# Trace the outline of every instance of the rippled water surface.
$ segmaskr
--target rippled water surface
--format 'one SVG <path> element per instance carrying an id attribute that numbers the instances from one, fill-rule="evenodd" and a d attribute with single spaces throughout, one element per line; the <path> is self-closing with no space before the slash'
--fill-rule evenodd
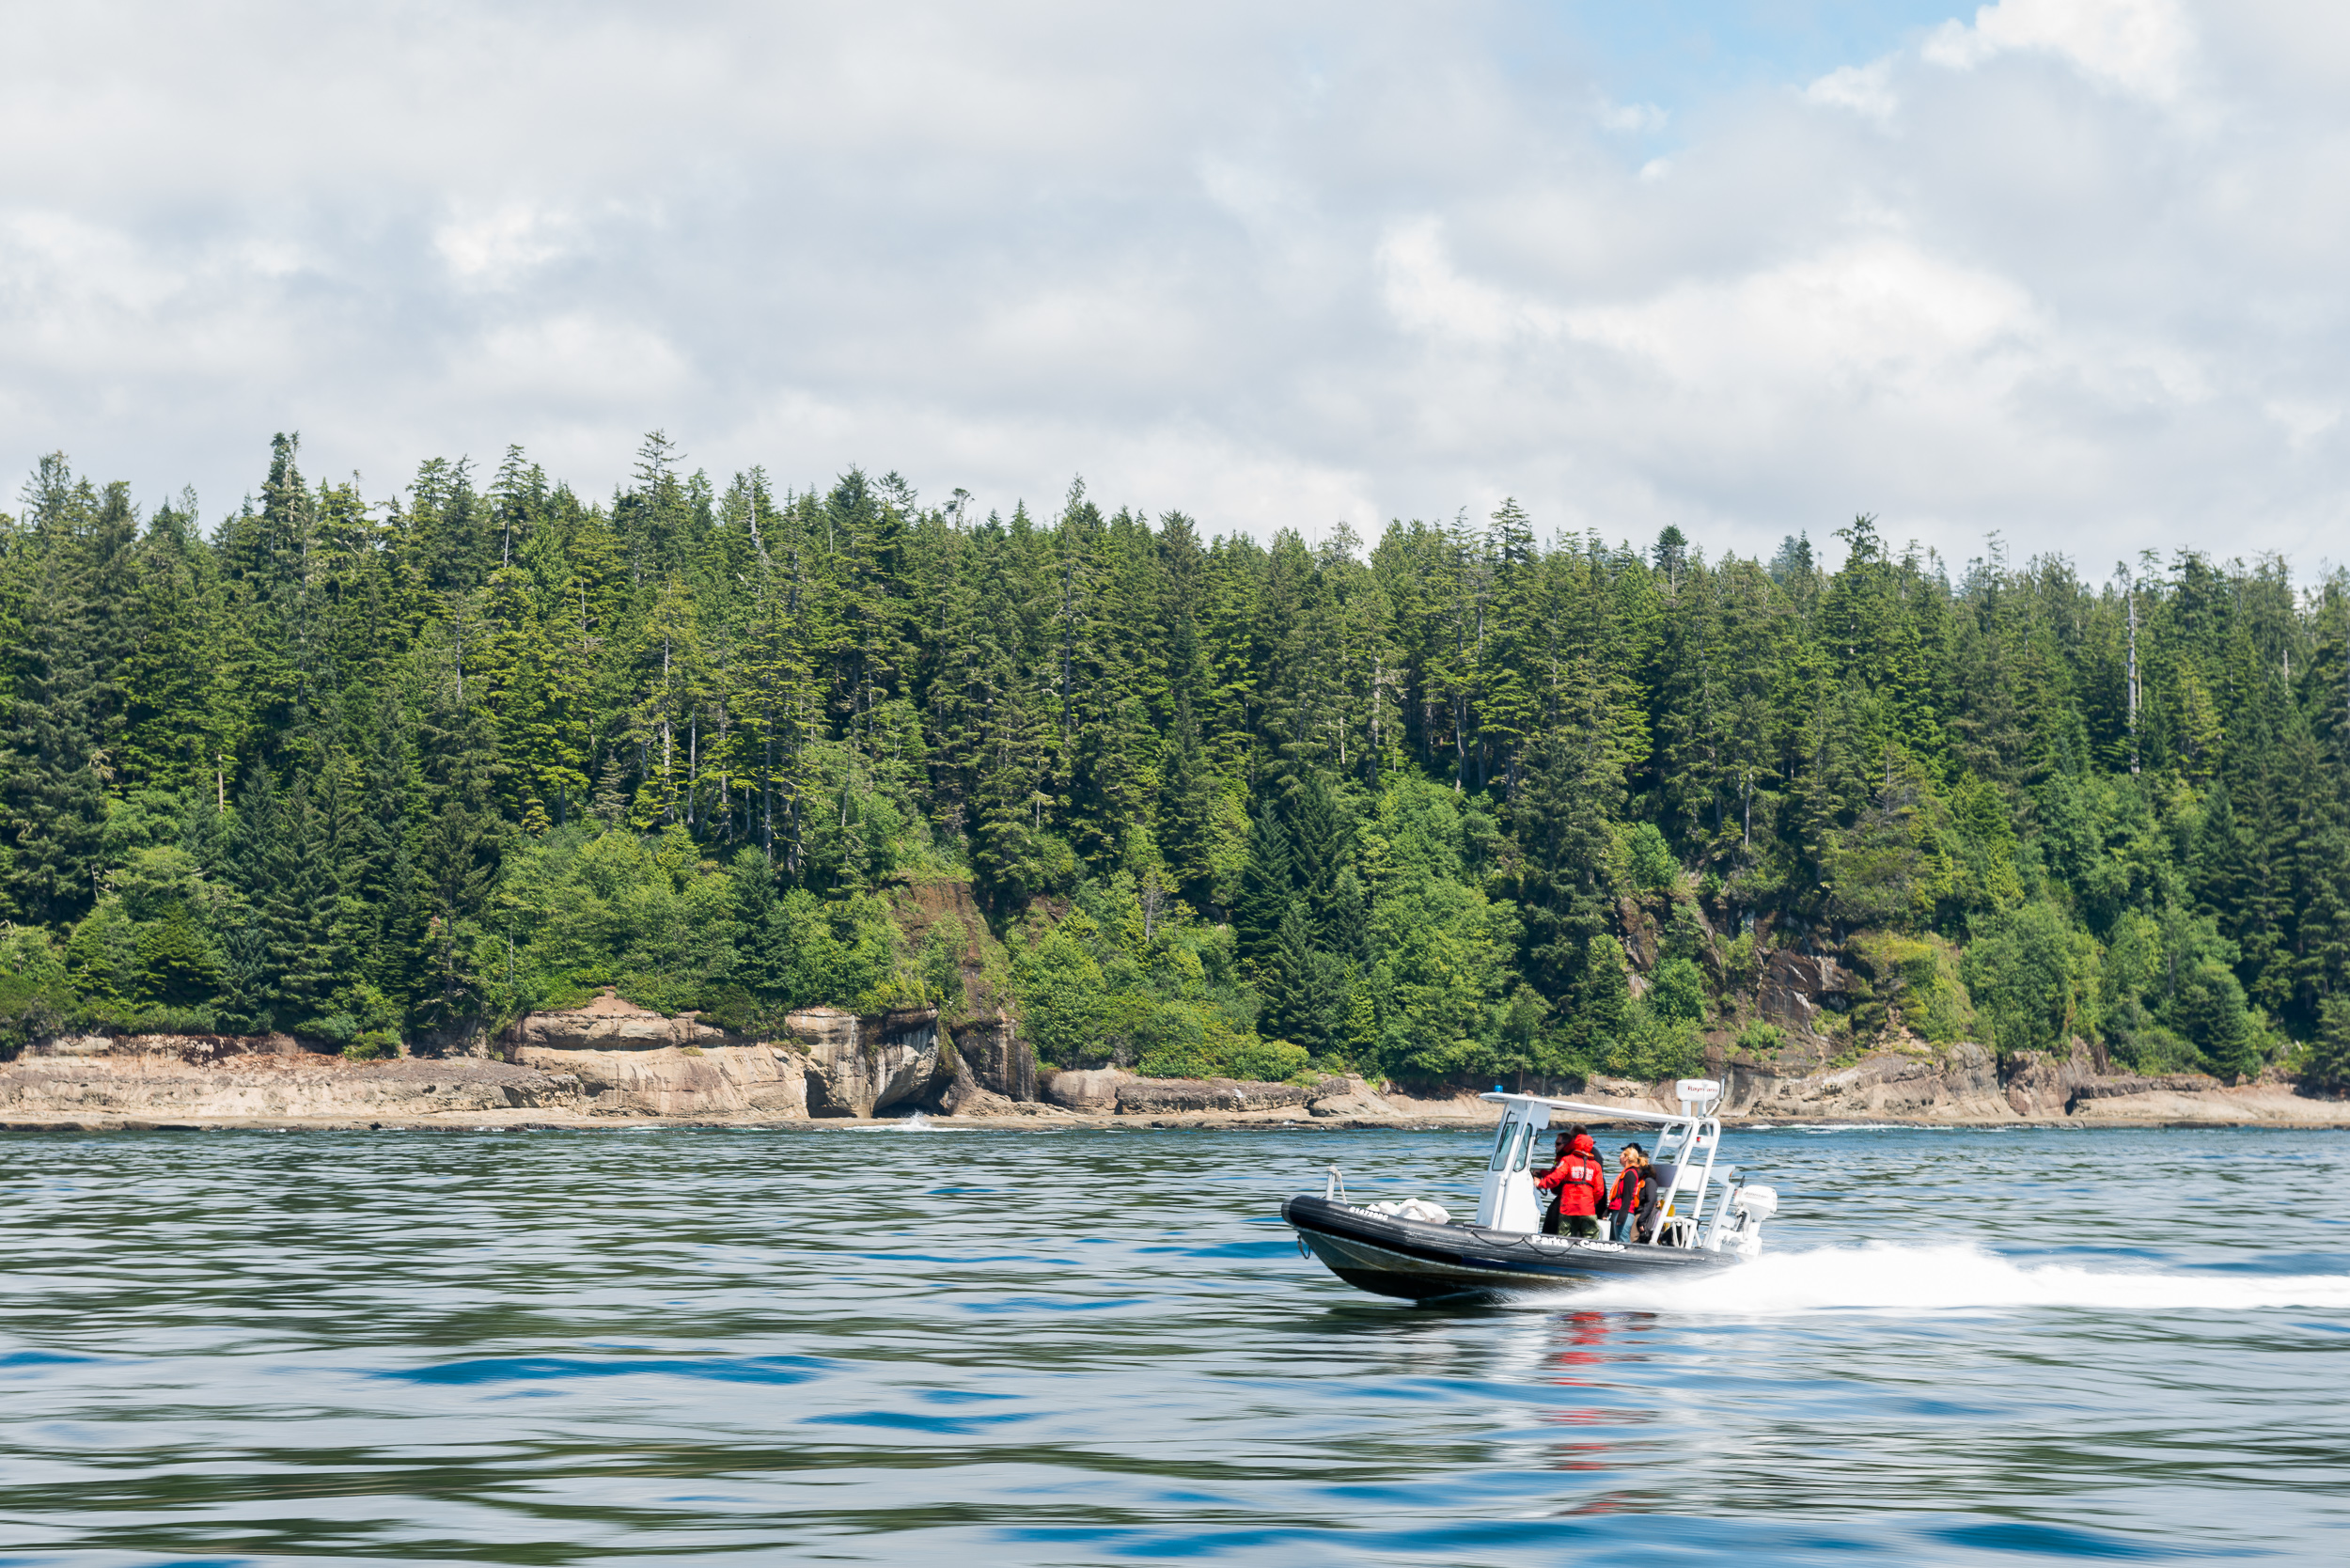
<path id="1" fill-rule="evenodd" d="M 1298 1256 L 1276 1208 L 1340 1160 L 1357 1197 L 1427 1195 L 1468 1208 L 1485 1135 L 1290 1131 L 29 1135 L 0 1137 L 0 1563 L 792 1561 L 1062 1564 L 1197 1559 L 1236 1563 L 2025 1562 L 2060 1558 L 2350 1561 L 2350 1135 L 2216 1132 L 1913 1132 L 1785 1128 L 1731 1135 L 1731 1153 L 1783 1195 L 1762 1262 L 1700 1285 L 1496 1307 L 1422 1309 L 1355 1294 Z"/>

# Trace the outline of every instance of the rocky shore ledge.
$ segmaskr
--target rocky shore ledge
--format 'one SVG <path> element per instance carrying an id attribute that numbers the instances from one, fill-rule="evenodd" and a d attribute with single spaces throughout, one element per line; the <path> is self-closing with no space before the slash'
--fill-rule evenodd
<path id="1" fill-rule="evenodd" d="M 1440 1127 L 1492 1121 L 1496 1110 L 1470 1094 L 1421 1099 L 1342 1076 L 1308 1085 L 1141 1078 L 1121 1071 L 1042 1072 L 1008 1016 L 944 1022 L 932 1011 L 860 1016 L 827 1009 L 791 1014 L 781 1040 L 745 1040 L 689 1015 L 663 1016 L 608 994 L 579 1010 L 530 1014 L 478 1055 L 358 1061 L 308 1049 L 290 1037 L 70 1036 L 35 1043 L 0 1069 L 0 1129 L 606 1126 L 652 1123 L 843 1128 L 922 1115 L 955 1125 L 1015 1127 L 1269 1125 Z M 1984 1046 L 1878 1050 L 1849 1063 L 1726 1058 L 1714 1069 L 1726 1082 L 1725 1117 L 1743 1121 L 1867 1121 L 1940 1125 L 2195 1125 L 2350 1126 L 2350 1101 L 2304 1095 L 2285 1081 L 2227 1087 L 2199 1074 L 2152 1077 L 2106 1072 L 2088 1047 L 2001 1066 Z M 1592 1078 L 1576 1097 L 1629 1109 L 1670 1109 L 1669 1085 Z"/>

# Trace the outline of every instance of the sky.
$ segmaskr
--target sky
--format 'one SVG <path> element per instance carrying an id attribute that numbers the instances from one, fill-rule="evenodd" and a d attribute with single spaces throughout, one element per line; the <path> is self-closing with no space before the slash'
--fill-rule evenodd
<path id="1" fill-rule="evenodd" d="M 777 4 L 0 4 L 0 467 L 23 474 L 49 450 L 154 504 L 193 485 L 212 521 L 258 486 L 273 431 L 299 431 L 305 468 L 389 500 L 434 455 L 493 470 L 509 442 L 591 497 L 627 479 L 643 432 L 660 428 L 717 481 L 760 463 L 780 490 L 896 469 L 928 497 L 1051 512 L 1079 475 L 1097 502 L 1188 512 L 1209 532 L 1375 533 L 1391 517 L 1480 517 L 1514 495 L 1543 529 L 1644 541 L 1671 523 L 1717 555 L 1828 535 L 1858 512 L 1949 558 L 2059 552 L 2098 579 L 2144 550 L 2342 560 L 2350 445 L 2350 7 L 2288 0 L 2006 0 L 1974 8 L 1901 0 L 1458 0 L 1454 3 Z"/>

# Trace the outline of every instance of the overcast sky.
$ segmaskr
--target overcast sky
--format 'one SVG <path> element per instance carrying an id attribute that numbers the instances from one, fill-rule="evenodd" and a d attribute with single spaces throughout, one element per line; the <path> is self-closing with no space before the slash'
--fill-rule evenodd
<path id="1" fill-rule="evenodd" d="M 1078 472 L 1100 501 L 1191 511 L 1210 530 L 1323 532 L 1523 499 L 1542 525 L 1642 539 L 1675 522 L 1715 552 L 1830 531 L 1858 510 L 1963 560 L 1996 529 L 2016 554 L 2060 549 L 2098 578 L 2143 547 L 2342 558 L 2350 445 L 2350 7 L 2318 0 L 2012 0 L 1977 9 L 1901 0 L 1327 4 L 591 5 L 42 4 L 0 5 L 0 463 L 21 474 L 50 448 L 152 502 L 193 483 L 211 520 L 258 484 L 273 431 L 299 429 L 312 477 L 352 472 L 385 497 L 433 454 L 494 465 L 510 441 L 591 495 L 625 477 L 641 432 L 661 426 L 717 478 L 762 463 L 779 486 L 823 482 L 850 464 L 901 471 L 926 494 L 1051 509 Z"/>

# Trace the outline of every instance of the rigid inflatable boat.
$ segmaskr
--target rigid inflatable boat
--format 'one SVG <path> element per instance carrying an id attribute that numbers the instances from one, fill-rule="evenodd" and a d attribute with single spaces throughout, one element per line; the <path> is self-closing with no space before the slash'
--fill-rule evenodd
<path id="1" fill-rule="evenodd" d="M 1738 1263 L 1760 1254 L 1762 1224 L 1778 1209 L 1775 1190 L 1744 1183 L 1734 1168 L 1724 1168 L 1716 1185 L 1720 1085 L 1692 1078 L 1677 1084 L 1680 1114 L 1637 1111 L 1539 1096 L 1496 1092 L 1480 1097 L 1504 1105 L 1474 1219 L 1464 1223 L 1427 1200 L 1363 1204 L 1349 1201 L 1339 1168 L 1331 1167 L 1323 1195 L 1302 1194 L 1284 1202 L 1281 1217 L 1296 1231 L 1301 1250 L 1317 1258 L 1342 1280 L 1367 1292 L 1413 1299 L 1567 1289 L 1608 1281 L 1692 1278 Z M 1656 1215 L 1645 1235 L 1610 1238 L 1603 1218 L 1599 1239 L 1542 1235 L 1544 1200 L 1534 1185 L 1535 1147 L 1545 1128 L 1567 1121 L 1647 1125 L 1661 1129 L 1651 1159 L 1659 1185 Z"/>

